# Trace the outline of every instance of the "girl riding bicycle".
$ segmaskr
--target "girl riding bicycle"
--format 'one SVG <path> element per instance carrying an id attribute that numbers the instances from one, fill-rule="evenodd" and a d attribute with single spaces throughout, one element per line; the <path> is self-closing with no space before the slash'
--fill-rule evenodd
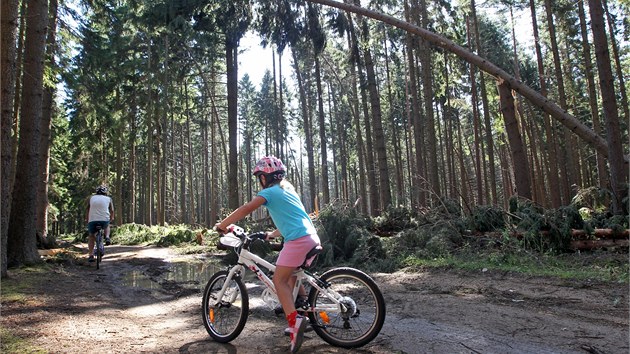
<path id="1" fill-rule="evenodd" d="M 265 156 L 258 161 L 252 174 L 257 177 L 263 189 L 249 202 L 238 208 L 222 221 L 216 224 L 215 228 L 222 232 L 227 232 L 228 226 L 239 221 L 263 205 L 267 208 L 277 230 L 267 233 L 267 239 L 275 238 L 280 236 L 284 237 L 284 245 L 276 262 L 276 270 L 273 277 L 273 281 L 277 295 L 285 314 L 288 322 L 291 341 L 291 353 L 297 352 L 303 341 L 303 334 L 308 320 L 297 313 L 292 293 L 295 282 L 294 272 L 304 261 L 307 253 L 316 246 L 321 245 L 314 226 L 293 186 L 284 179 L 287 170 L 281 160 L 273 156 Z"/>

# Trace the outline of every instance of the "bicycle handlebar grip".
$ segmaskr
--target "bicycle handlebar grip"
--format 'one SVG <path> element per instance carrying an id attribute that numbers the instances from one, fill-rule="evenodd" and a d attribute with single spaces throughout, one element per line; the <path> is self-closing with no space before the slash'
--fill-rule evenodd
<path id="1" fill-rule="evenodd" d="M 255 233 L 249 235 L 249 236 L 251 239 L 255 239 L 266 240 L 266 232 L 257 232 Z"/>

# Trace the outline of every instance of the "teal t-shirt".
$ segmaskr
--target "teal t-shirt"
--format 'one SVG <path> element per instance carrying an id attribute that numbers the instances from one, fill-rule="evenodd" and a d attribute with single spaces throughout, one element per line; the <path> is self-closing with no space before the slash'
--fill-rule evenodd
<path id="1" fill-rule="evenodd" d="M 273 186 L 262 190 L 257 194 L 267 200 L 264 204 L 268 210 L 274 223 L 286 241 L 294 240 L 303 236 L 312 234 L 316 234 L 316 230 L 312 222 L 298 196 L 294 190 L 284 189 L 277 184 Z"/>

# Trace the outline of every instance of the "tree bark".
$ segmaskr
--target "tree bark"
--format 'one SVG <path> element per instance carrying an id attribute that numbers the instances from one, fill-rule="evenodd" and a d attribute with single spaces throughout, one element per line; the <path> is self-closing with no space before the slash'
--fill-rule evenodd
<path id="1" fill-rule="evenodd" d="M 545 166 L 549 183 L 548 191 L 549 193 L 551 206 L 556 208 L 562 205 L 559 173 L 558 154 L 559 149 L 557 140 L 554 133 L 553 124 L 548 113 L 543 113 L 546 141 L 545 140 L 546 154 L 549 160 L 549 164 Z M 532 27 L 533 31 L 538 73 L 539 74 L 540 92 L 542 96 L 547 97 L 547 88 L 546 77 L 544 69 L 543 57 L 538 30 L 535 0 L 529 0 L 532 23 Z"/>
<path id="2" fill-rule="evenodd" d="M 627 163 L 624 165 L 623 149 L 621 139 L 621 133 L 618 114 L 618 108 L 615 93 L 614 82 L 606 34 L 604 26 L 604 20 L 602 4 L 600 0 L 589 0 L 591 27 L 593 35 L 602 101 L 607 137 L 608 159 L 611 175 L 610 180 L 613 197 L 613 203 L 612 208 L 614 213 L 619 214 L 623 212 L 623 199 L 627 194 L 627 190 L 623 187 L 628 178 L 628 172 Z"/>
<path id="3" fill-rule="evenodd" d="M 510 87 L 506 82 L 499 82 L 498 86 L 500 97 L 501 107 L 501 111 L 503 115 L 513 160 L 515 179 L 516 191 L 518 196 L 531 200 L 532 196 L 531 191 L 531 187 L 529 179 L 529 167 L 521 135 L 519 131 L 515 113 L 514 101 Z"/>
<path id="4" fill-rule="evenodd" d="M 493 136 L 492 135 L 492 127 L 490 117 L 490 112 L 484 73 L 480 72 L 479 78 L 480 82 L 480 87 L 481 101 L 483 109 L 483 114 L 485 130 L 485 142 L 486 146 L 489 175 L 484 179 L 486 183 L 485 187 L 486 191 L 490 193 L 490 199 L 488 202 L 495 204 L 498 202 L 497 198 L 496 177 Z M 476 11 L 476 5 L 474 0 L 471 0 L 471 11 L 473 18 L 475 44 L 479 55 L 485 57 L 484 49 L 481 42 Z"/>
<path id="5" fill-rule="evenodd" d="M 11 213 L 8 233 L 7 256 L 7 266 L 34 263 L 40 261 L 36 243 L 35 228 L 37 193 L 37 167 L 41 158 L 39 148 L 41 133 L 44 64 L 45 54 L 45 45 L 48 23 L 48 2 L 44 0 L 28 0 L 27 13 L 27 21 L 24 60 L 24 71 L 30 74 L 24 76 L 20 121 L 20 134 L 16 170 L 16 181 L 13 193 L 11 210 L 20 212 Z"/>
<path id="6" fill-rule="evenodd" d="M 423 132 L 420 115 L 420 111 L 419 94 L 417 84 L 416 67 L 414 57 L 414 49 L 416 41 L 410 33 L 406 36 L 407 48 L 407 58 L 409 78 L 409 93 L 411 100 L 410 120 L 413 126 L 413 140 L 415 155 L 414 154 L 415 164 L 415 169 L 412 169 L 412 205 L 417 207 L 420 206 L 425 206 L 426 202 L 425 193 L 423 192 L 424 186 L 424 172 L 422 160 L 423 158 L 422 154 L 423 148 L 422 138 Z M 409 22 L 412 18 L 416 17 L 412 8 L 408 4 L 405 0 L 405 17 Z"/>
<path id="7" fill-rule="evenodd" d="M 350 106 L 353 116 L 357 146 L 359 178 L 358 194 L 360 211 L 364 213 L 368 211 L 367 196 L 367 192 L 366 188 L 367 184 L 365 172 L 365 146 L 361 129 L 360 124 L 359 102 L 357 88 L 357 81 L 356 62 L 358 59 L 354 50 L 354 46 L 357 39 L 352 25 L 348 27 L 347 37 L 348 47 L 352 48 L 353 54 L 350 61 L 351 63 L 350 69 L 351 83 L 351 99 Z M 350 22 L 352 17 L 348 16 Z"/>
<path id="8" fill-rule="evenodd" d="M 324 113 L 323 96 L 321 80 L 320 64 L 319 55 L 315 53 L 315 74 L 317 93 L 318 114 L 319 124 L 320 147 L 321 161 L 321 177 L 320 184 L 321 182 L 322 202 L 323 204 L 327 204 L 330 199 L 329 179 L 328 170 L 327 144 L 325 116 Z"/>
<path id="9" fill-rule="evenodd" d="M 306 140 L 306 147 L 308 163 L 309 189 L 309 193 L 310 199 L 306 206 L 308 212 L 314 210 L 314 206 L 316 193 L 313 145 L 311 129 L 311 125 L 309 117 L 310 116 L 307 96 L 305 88 L 306 84 L 305 79 L 302 74 L 296 50 L 292 50 L 294 66 L 296 74 L 301 106 L 303 119 L 303 127 Z"/>
<path id="10" fill-rule="evenodd" d="M 426 147 L 428 153 L 427 167 L 433 202 L 437 198 L 441 198 L 442 194 L 439 179 L 439 171 L 437 155 L 437 144 L 435 128 L 435 116 L 433 106 L 434 91 L 433 90 L 431 50 L 428 42 L 424 38 L 420 43 L 420 51 L 419 56 L 422 70 L 423 90 L 424 102 Z M 430 22 L 426 2 L 425 0 L 420 0 L 420 19 L 422 27 L 426 28 Z"/>
<path id="11" fill-rule="evenodd" d="M 612 52 L 615 64 L 615 67 L 619 83 L 620 98 L 620 104 L 623 110 L 626 123 L 630 120 L 630 105 L 628 101 L 627 90 L 623 72 L 623 65 L 620 60 L 619 47 L 615 35 L 617 32 L 612 17 L 609 12 L 607 2 L 606 0 L 602 0 L 603 9 L 605 14 L 608 25 Z"/>
<path id="12" fill-rule="evenodd" d="M 1 240 L 0 251 L 1 277 L 5 278 L 7 274 L 7 254 L 8 230 L 10 214 L 13 164 L 11 130 L 13 119 L 13 107 L 15 95 L 16 67 L 16 40 L 18 24 L 18 0 L 3 1 L 0 15 L 1 19 L 0 31 L 1 35 L 0 52 L 1 67 L 0 71 L 1 85 L 1 147 L 1 183 L 0 200 L 1 225 L 0 236 Z"/>
<path id="13" fill-rule="evenodd" d="M 238 148 L 237 144 L 238 128 L 237 102 L 238 86 L 238 65 L 237 60 L 238 44 L 227 41 L 226 46 L 227 85 L 228 121 L 229 156 L 228 177 L 228 196 L 229 198 L 228 205 L 231 210 L 235 210 L 240 206 L 238 182 Z"/>
<path id="14" fill-rule="evenodd" d="M 580 25 L 580 29 L 582 41 L 583 57 L 587 82 L 587 87 L 589 95 L 589 103 L 592 117 L 593 129 L 596 134 L 601 135 L 602 128 L 600 120 L 597 93 L 595 81 L 593 64 L 591 60 L 591 48 L 589 42 L 587 26 L 586 21 L 586 17 L 583 4 L 584 0 L 578 0 L 578 10 Z M 601 153 L 596 152 L 596 161 L 598 180 L 598 185 L 604 189 L 608 184 L 608 175 L 606 169 L 606 162 Z"/>
<path id="15" fill-rule="evenodd" d="M 376 157 L 378 165 L 379 179 L 378 183 L 380 200 L 380 210 L 376 210 L 376 215 L 380 215 L 391 203 L 390 177 L 385 140 L 382 124 L 382 115 L 380 98 L 377 86 L 377 80 L 371 53 L 368 46 L 365 46 L 363 52 L 366 71 L 367 86 L 370 102 L 372 127 L 374 131 L 374 142 L 376 153 Z M 367 22 L 364 18 L 362 21 L 362 29 L 364 40 L 368 44 L 370 40 Z"/>

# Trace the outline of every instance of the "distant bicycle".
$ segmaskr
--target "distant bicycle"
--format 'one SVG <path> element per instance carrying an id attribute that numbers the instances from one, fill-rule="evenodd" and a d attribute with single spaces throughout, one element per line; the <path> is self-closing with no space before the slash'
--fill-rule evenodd
<path id="1" fill-rule="evenodd" d="M 317 277 L 307 270 L 315 256 L 320 252 L 322 248 L 314 248 L 306 256 L 303 264 L 296 273 L 297 281 L 292 294 L 296 300 L 301 283 L 310 286 L 307 303 L 301 304 L 297 310 L 306 314 L 314 331 L 324 340 L 332 345 L 345 348 L 357 348 L 369 343 L 378 335 L 384 323 L 386 312 L 385 301 L 379 288 L 372 278 L 362 271 L 347 267 L 334 268 Z M 233 247 L 238 257 L 236 264 L 214 274 L 205 286 L 202 303 L 202 315 L 204 326 L 211 337 L 217 342 L 226 343 L 232 341 L 242 332 L 249 314 L 249 294 L 242 277 L 246 269 L 253 271 L 265 288 L 262 294 L 263 301 L 273 310 L 279 303 L 270 274 L 275 271 L 275 266 L 250 251 L 250 247 L 255 240 L 264 240 L 266 235 L 262 232 L 247 234 L 239 226 L 229 225 L 228 232 L 219 239 L 222 246 Z M 269 272 L 262 272 L 261 267 Z"/>

